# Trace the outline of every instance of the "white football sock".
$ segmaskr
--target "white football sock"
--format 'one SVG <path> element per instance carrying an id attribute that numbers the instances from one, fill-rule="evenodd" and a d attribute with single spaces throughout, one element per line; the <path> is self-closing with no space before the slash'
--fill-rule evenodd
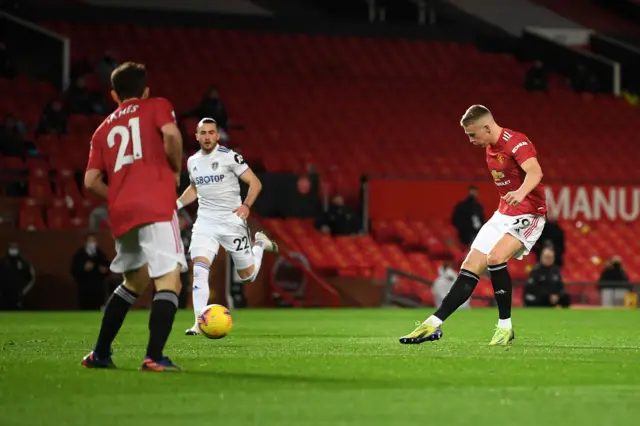
<path id="1" fill-rule="evenodd" d="M 258 275 L 261 266 L 264 250 L 262 245 L 256 244 L 252 249 L 254 260 L 254 270 L 251 276 L 246 280 L 249 282 L 253 282 Z"/>
<path id="2" fill-rule="evenodd" d="M 433 315 L 432 315 L 426 319 L 423 323 L 424 324 L 430 325 L 434 327 L 438 327 L 444 322 L 437 317 Z"/>
<path id="3" fill-rule="evenodd" d="M 193 269 L 193 286 L 192 297 L 194 313 L 197 322 L 197 317 L 202 310 L 208 305 L 210 292 L 209 287 L 209 276 L 210 266 L 203 262 L 194 262 Z"/>
<path id="4" fill-rule="evenodd" d="M 511 317 L 507 319 L 499 319 L 498 323 L 498 327 L 506 329 L 512 329 Z"/>

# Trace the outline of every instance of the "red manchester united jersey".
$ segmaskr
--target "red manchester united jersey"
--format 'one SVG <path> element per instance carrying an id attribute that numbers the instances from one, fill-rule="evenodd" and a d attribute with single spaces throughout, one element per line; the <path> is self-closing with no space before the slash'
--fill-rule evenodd
<path id="1" fill-rule="evenodd" d="M 500 197 L 512 191 L 516 191 L 522 185 L 526 174 L 520 165 L 529 159 L 537 156 L 536 149 L 526 135 L 507 129 L 503 129 L 497 143 L 493 145 L 488 145 L 486 149 L 486 157 L 488 168 L 492 176 Z M 519 205 L 510 206 L 501 198 L 498 210 L 502 215 L 515 216 L 527 214 L 540 215 L 546 215 L 546 199 L 543 184 L 538 184 L 525 198 Z"/>
<path id="2" fill-rule="evenodd" d="M 91 139 L 91 147 L 87 169 L 97 169 L 106 173 L 108 186 L 108 211 L 113 236 L 117 238 L 133 228 L 140 225 L 171 220 L 176 207 L 176 184 L 173 172 L 166 157 L 163 138 L 160 129 L 166 124 L 175 122 L 175 117 L 171 103 L 162 97 L 124 101 L 98 128 Z"/>

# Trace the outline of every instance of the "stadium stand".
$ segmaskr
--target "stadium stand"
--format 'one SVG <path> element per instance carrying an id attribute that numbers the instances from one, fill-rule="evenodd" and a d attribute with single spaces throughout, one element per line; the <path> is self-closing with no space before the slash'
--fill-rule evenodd
<path id="1" fill-rule="evenodd" d="M 341 192 L 353 205 L 359 201 L 359 181 L 362 174 L 422 176 L 439 179 L 487 179 L 482 155 L 467 154 L 457 120 L 462 110 L 479 99 L 491 99 L 491 107 L 501 122 L 532 134 L 543 162 L 547 181 L 621 183 L 640 179 L 634 139 L 636 112 L 625 103 L 607 95 L 576 94 L 559 78 L 552 76 L 548 94 L 530 94 L 521 87 L 526 66 L 507 54 L 481 53 L 473 46 L 455 43 L 389 39 L 246 33 L 240 31 L 82 24 L 56 21 L 41 24 L 72 39 L 72 61 L 96 63 L 103 51 L 117 47 L 116 56 L 144 61 L 152 71 L 150 84 L 153 94 L 171 99 L 180 115 L 197 104 L 206 86 L 218 83 L 233 121 L 246 124 L 242 132 L 231 130 L 233 142 L 262 160 L 268 171 L 302 172 L 312 163 L 331 193 Z M 319 233 L 307 219 L 267 219 L 264 224 L 292 247 L 304 253 L 315 268 L 347 276 L 384 278 L 388 266 L 433 280 L 441 259 L 463 260 L 464 248 L 453 242 L 455 233 L 450 224 L 440 221 L 407 221 L 400 219 L 373 222 L 370 236 L 332 237 Z M 39 135 L 34 142 L 44 159 L 24 161 L 9 156 L 0 159 L 3 169 L 28 170 L 28 194 L 19 211 L 21 229 L 70 229 L 82 226 L 94 202 L 86 199 L 73 175 L 85 167 L 90 135 L 102 116 L 71 115 L 68 135 Z M 640 243 L 635 239 L 640 225 L 599 223 L 589 226 L 568 221 L 563 224 L 569 236 L 566 282 L 597 281 L 600 259 L 621 253 L 630 264 L 631 280 L 640 278 L 633 270 L 640 270 Z M 52 86 L 19 78 L 13 81 L 1 80 L 0 85 L 7 94 L 0 100 L 0 111 L 16 114 L 32 130 L 44 105 L 56 94 Z M 430 292 L 417 289 L 408 281 L 400 284 L 397 291 L 418 294 L 425 303 L 433 302 Z M 524 279 L 534 260 L 530 257 L 526 262 L 512 262 L 514 279 Z M 193 134 L 196 120 L 187 118 L 182 124 L 187 134 Z M 174 56 L 158 55 L 158 45 Z M 74 207 L 68 212 L 65 196 L 70 198 Z M 478 287 L 477 293 L 486 292 L 488 282 Z M 608 126 L 589 125 L 606 119 Z M 30 103 L 15 102 L 29 96 Z M 517 105 L 527 102 L 526 112 Z"/>

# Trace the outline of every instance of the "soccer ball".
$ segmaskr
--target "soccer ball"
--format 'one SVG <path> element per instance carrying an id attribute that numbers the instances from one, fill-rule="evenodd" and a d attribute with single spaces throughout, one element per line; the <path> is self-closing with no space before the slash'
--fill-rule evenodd
<path id="1" fill-rule="evenodd" d="M 220 339 L 228 335 L 231 331 L 233 323 L 232 317 L 228 309 L 224 306 L 216 304 L 212 304 L 205 307 L 198 316 L 198 327 L 202 335 L 211 339 Z"/>

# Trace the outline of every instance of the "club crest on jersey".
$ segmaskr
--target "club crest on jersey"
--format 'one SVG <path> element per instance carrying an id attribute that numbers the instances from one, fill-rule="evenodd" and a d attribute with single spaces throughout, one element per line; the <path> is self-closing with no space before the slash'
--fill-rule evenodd
<path id="1" fill-rule="evenodd" d="M 219 166 L 218 162 L 213 162 L 211 165 L 213 171 L 217 170 L 218 166 Z"/>
<path id="2" fill-rule="evenodd" d="M 504 178 L 504 173 L 502 172 L 497 171 L 494 169 L 495 170 L 491 170 L 491 174 L 494 180 L 497 181 Z"/>
<path id="3" fill-rule="evenodd" d="M 505 158 L 504 154 L 500 153 L 498 153 L 496 157 L 496 161 L 497 160 L 499 164 L 503 164 L 505 160 Z"/>

